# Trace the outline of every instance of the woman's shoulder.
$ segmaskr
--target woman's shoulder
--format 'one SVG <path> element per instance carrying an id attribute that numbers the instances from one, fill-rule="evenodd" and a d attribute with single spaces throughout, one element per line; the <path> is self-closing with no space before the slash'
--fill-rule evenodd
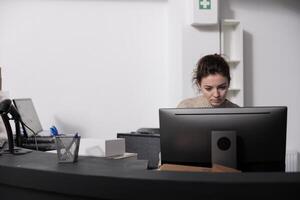
<path id="1" fill-rule="evenodd" d="M 196 96 L 198 97 L 188 98 L 183 100 L 178 104 L 177 108 L 189 108 L 206 107 L 212 107 L 205 97 L 201 96 Z"/>

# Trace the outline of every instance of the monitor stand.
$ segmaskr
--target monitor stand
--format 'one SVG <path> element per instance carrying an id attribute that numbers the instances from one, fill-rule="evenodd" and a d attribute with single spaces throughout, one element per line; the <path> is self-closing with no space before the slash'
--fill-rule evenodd
<path id="1" fill-rule="evenodd" d="M 9 153 L 15 155 L 20 155 L 32 152 L 32 150 L 16 147 L 15 148 L 14 142 L 13 135 L 9 120 L 11 120 L 10 119 L 7 114 L 1 114 L 2 120 L 5 126 L 7 134 L 7 139 L 8 147 L 4 148 L 2 152 L 3 153 Z M 20 136 L 19 121 L 15 120 L 16 125 L 16 129 L 17 135 L 19 135 Z"/>

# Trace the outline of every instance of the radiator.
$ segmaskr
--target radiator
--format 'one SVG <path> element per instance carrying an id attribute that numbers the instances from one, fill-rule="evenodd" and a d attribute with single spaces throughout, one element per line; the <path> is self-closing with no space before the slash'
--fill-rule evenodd
<path id="1" fill-rule="evenodd" d="M 286 156 L 286 167 L 285 171 L 288 172 L 295 172 L 300 171 L 299 168 L 300 168 L 299 165 L 299 153 L 296 151 L 287 151 Z"/>

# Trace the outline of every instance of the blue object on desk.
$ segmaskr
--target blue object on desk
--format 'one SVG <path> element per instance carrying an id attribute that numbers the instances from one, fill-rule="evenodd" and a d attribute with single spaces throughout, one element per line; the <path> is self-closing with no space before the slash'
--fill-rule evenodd
<path id="1" fill-rule="evenodd" d="M 58 136 L 59 134 L 57 128 L 55 126 L 51 126 L 53 127 L 50 127 L 50 131 L 52 136 Z"/>

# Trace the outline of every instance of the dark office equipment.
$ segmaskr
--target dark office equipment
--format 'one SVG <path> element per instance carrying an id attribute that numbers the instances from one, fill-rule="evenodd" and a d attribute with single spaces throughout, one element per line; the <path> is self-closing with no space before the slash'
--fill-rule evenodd
<path id="1" fill-rule="evenodd" d="M 159 135 L 159 128 L 141 128 L 137 129 L 136 133 L 143 134 L 144 134 Z M 134 131 L 133 133 L 135 133 Z"/>
<path id="2" fill-rule="evenodd" d="M 128 152 L 133 153 L 137 153 L 137 158 L 143 160 L 148 160 L 148 167 L 149 169 L 153 169 L 158 168 L 159 160 L 160 146 L 160 142 L 159 129 L 148 129 L 142 128 L 144 129 L 138 129 L 138 131 L 137 132 L 125 133 L 118 133 L 117 136 L 119 138 L 125 138 L 125 151 Z"/>
<path id="3" fill-rule="evenodd" d="M 31 151 L 24 149 L 19 148 L 15 148 L 14 141 L 14 139 L 12 129 L 10 124 L 10 120 L 14 120 L 15 124 L 16 136 L 16 144 L 17 142 L 17 145 L 20 140 L 20 123 L 24 124 L 24 123 L 21 118 L 20 115 L 12 103 L 13 102 L 9 99 L 4 99 L 6 100 L 1 101 L 0 106 L 0 113 L 4 124 L 6 129 L 8 141 L 8 152 L 14 154 L 23 154 L 31 152 Z M 11 118 L 9 117 L 10 115 L 11 117 Z"/>
<path id="4" fill-rule="evenodd" d="M 50 130 L 45 130 L 43 129 L 37 113 L 32 100 L 31 98 L 19 98 L 17 99 L 13 99 L 13 102 L 17 109 L 19 113 L 20 117 L 24 123 L 23 125 L 22 123 L 23 136 L 21 141 L 19 145 L 20 146 L 30 149 L 41 150 L 41 151 L 54 150 L 56 149 L 55 140 L 50 134 Z"/>
<path id="5" fill-rule="evenodd" d="M 35 107 L 31 98 L 16 98 L 18 99 L 13 99 L 13 102 L 18 111 L 19 115 L 22 120 L 28 127 L 27 127 L 23 125 L 23 133 L 25 137 L 34 136 L 32 135 L 43 136 L 51 136 L 49 130 L 44 130 L 42 126 L 38 115 L 36 111 Z"/>
<path id="6" fill-rule="evenodd" d="M 7 142 L 7 140 L 5 139 L 0 139 L 0 149 L 2 149 L 5 145 Z"/>
<path id="7" fill-rule="evenodd" d="M 194 165 L 201 166 L 211 166 L 211 131 L 232 131 L 236 132 L 237 169 L 244 171 L 285 171 L 286 134 L 287 114 L 287 107 L 255 107 L 233 108 L 192 108 L 188 109 L 172 108 L 159 109 L 160 125 L 161 157 L 162 163 Z"/>

